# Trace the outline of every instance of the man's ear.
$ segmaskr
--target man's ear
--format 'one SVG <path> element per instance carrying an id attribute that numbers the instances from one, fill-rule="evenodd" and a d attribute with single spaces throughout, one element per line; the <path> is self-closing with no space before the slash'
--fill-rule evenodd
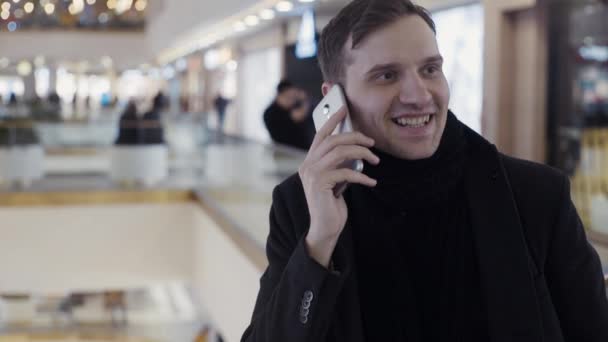
<path id="1" fill-rule="evenodd" d="M 326 96 L 329 92 L 333 86 L 335 84 L 327 82 L 323 82 L 322 87 L 322 92 L 323 96 Z"/>

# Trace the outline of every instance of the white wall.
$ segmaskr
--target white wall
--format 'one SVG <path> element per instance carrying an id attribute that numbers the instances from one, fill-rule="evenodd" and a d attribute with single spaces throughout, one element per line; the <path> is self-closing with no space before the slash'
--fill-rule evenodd
<path id="1" fill-rule="evenodd" d="M 35 208 L 0 208 L 0 275 L 0 291 L 5 292 L 43 291 L 60 293 L 72 289 L 127 288 L 171 281 L 190 281 L 193 267 L 193 252 L 192 239 L 194 235 L 192 220 L 193 206 L 180 205 L 135 205 Z"/>
<path id="2" fill-rule="evenodd" d="M 238 120 L 237 131 L 230 133 L 234 133 L 263 142 L 269 142 L 270 138 L 263 121 L 263 114 L 268 105 L 273 101 L 276 94 L 276 87 L 280 81 L 281 77 L 282 53 L 282 47 L 277 47 L 251 52 L 243 55 L 239 60 L 238 81 L 238 108 L 239 115 Z"/>
<path id="3" fill-rule="evenodd" d="M 204 312 L 209 314 L 213 324 L 222 332 L 228 342 L 237 342 L 250 320 L 258 290 L 261 271 L 242 252 L 229 236 L 211 220 L 198 204 L 96 206 L 37 208 L 0 208 L 0 293 L 34 293 L 59 294 L 71 291 L 97 291 L 107 289 L 125 289 L 180 282 L 192 285 L 202 302 Z"/>
<path id="4" fill-rule="evenodd" d="M 227 342 L 234 342 L 239 341 L 242 334 L 250 321 L 259 288 L 259 282 L 262 272 L 244 256 L 234 242 L 201 211 L 195 213 L 196 231 L 195 242 L 197 246 L 196 253 L 195 287 L 214 323 L 221 332 Z"/>

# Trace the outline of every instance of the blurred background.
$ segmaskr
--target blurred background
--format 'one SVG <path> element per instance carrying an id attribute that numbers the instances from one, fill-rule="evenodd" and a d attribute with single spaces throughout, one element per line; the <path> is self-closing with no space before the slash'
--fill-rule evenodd
<path id="1" fill-rule="evenodd" d="M 314 134 L 309 113 L 320 99 L 321 74 L 315 57 L 318 33 L 348 0 L 0 0 L 0 261 L 0 341 L 237 341 L 250 320 L 260 277 L 267 263 L 264 252 L 272 188 L 298 169 Z M 571 177 L 573 198 L 593 244 L 608 267 L 608 24 L 608 1 L 598 0 L 420 0 L 432 13 L 452 95 L 450 107 L 459 118 L 506 153 L 559 168 Z"/>

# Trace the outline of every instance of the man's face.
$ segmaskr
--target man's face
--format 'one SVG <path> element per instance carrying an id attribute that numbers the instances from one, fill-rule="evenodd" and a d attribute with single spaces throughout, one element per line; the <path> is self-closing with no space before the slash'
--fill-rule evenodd
<path id="1" fill-rule="evenodd" d="M 286 106 L 289 107 L 293 106 L 297 99 L 298 99 L 298 95 L 299 91 L 298 88 L 292 87 L 291 88 L 284 90 L 279 96 L 280 102 Z"/>
<path id="2" fill-rule="evenodd" d="M 352 43 L 347 41 L 346 54 L 350 62 L 345 67 L 345 81 L 343 85 L 350 105 L 350 115 L 355 129 L 374 139 L 377 148 L 396 157 L 411 160 L 431 157 L 438 148 L 446 122 L 449 98 L 449 88 L 442 70 L 442 58 L 439 52 L 434 33 L 424 20 L 416 15 L 409 15 L 369 35 L 355 50 L 351 49 Z"/>

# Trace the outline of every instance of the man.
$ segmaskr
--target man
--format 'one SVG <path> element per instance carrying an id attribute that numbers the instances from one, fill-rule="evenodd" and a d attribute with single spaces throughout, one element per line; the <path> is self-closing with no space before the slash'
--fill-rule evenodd
<path id="1" fill-rule="evenodd" d="M 230 100 L 226 98 L 220 93 L 218 93 L 214 100 L 214 106 L 216 110 L 218 119 L 218 131 L 223 134 L 226 110 L 229 104 L 230 104 Z"/>
<path id="2" fill-rule="evenodd" d="M 570 198 L 568 178 L 548 167 L 508 157 L 457 120 L 448 109 L 449 91 L 435 37 L 434 24 L 426 11 L 406 0 L 354 0 L 325 27 L 320 40 L 320 64 L 325 78 L 324 93 L 336 82 L 344 88 L 356 133 L 334 136 L 330 134 L 346 114 L 335 115 L 317 134 L 299 173 L 275 188 L 267 248 L 269 265 L 261 280 L 261 286 L 251 323 L 241 341 L 468 341 L 560 342 L 608 341 L 608 307 L 598 256 L 586 240 L 585 233 Z M 366 161 L 363 173 L 337 168 L 343 160 L 360 159 Z M 333 197 L 332 188 L 345 180 L 351 185 L 341 198 Z"/>
<path id="3" fill-rule="evenodd" d="M 280 82 L 277 88 L 277 95 L 274 101 L 264 112 L 264 121 L 270 135 L 274 142 L 293 147 L 306 150 L 310 147 L 314 136 L 314 124 L 309 112 L 310 108 L 309 102 L 305 92 L 293 85 L 290 81 L 285 80 Z"/>

